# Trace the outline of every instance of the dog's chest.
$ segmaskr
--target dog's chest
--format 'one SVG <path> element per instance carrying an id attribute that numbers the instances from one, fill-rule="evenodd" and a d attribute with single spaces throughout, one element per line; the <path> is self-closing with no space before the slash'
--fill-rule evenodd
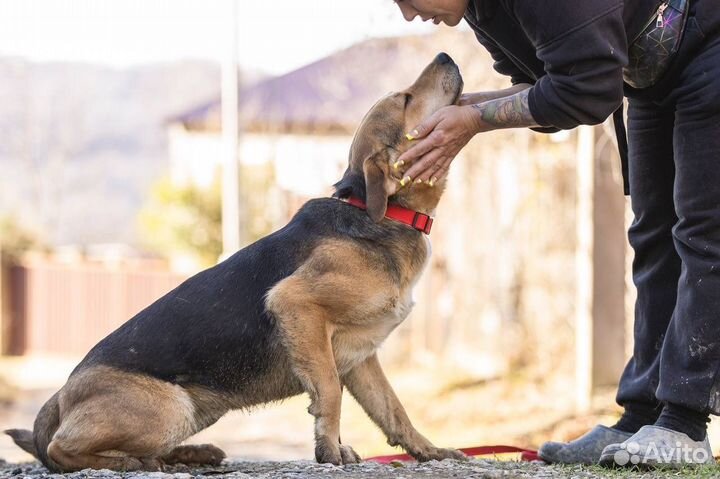
<path id="1" fill-rule="evenodd" d="M 332 339 L 333 348 L 338 372 L 342 375 L 375 352 L 395 328 L 408 316 L 414 304 L 410 290 L 407 294 L 393 302 L 392 307 L 366 320 L 362 324 L 344 325 L 337 329 Z"/>
<path id="2" fill-rule="evenodd" d="M 347 372 L 376 351 L 395 328 L 406 319 L 415 304 L 412 293 L 414 287 L 419 279 L 430 256 L 430 246 L 428 238 L 424 238 L 422 255 L 423 260 L 402 283 L 399 290 L 395 290 L 394 294 L 387 291 L 381 292 L 378 297 L 368 299 L 361 309 L 365 310 L 359 315 L 354 314 L 356 321 L 348 322 L 340 325 L 333 336 L 332 342 L 338 371 L 341 375 Z"/>

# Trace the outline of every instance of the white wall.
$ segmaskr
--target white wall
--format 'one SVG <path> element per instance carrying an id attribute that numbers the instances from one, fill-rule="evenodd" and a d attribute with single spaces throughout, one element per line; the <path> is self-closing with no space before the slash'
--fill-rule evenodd
<path id="1" fill-rule="evenodd" d="M 352 138 L 348 136 L 243 134 L 240 139 L 239 156 L 242 165 L 258 165 L 273 163 L 278 188 L 301 196 L 312 197 L 327 195 L 331 191 L 331 187 L 341 176 L 347 164 L 348 154 Z M 169 130 L 170 175 L 173 182 L 179 185 L 191 184 L 203 188 L 210 186 L 221 162 L 221 139 L 219 134 L 189 131 L 178 125 L 173 125 Z"/>

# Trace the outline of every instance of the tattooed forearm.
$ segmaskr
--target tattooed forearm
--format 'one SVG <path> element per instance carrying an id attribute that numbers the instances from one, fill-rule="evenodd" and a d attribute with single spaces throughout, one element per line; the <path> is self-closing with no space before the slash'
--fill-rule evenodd
<path id="1" fill-rule="evenodd" d="M 531 113 L 528 104 L 528 96 L 529 88 L 511 96 L 490 101 L 474 105 L 473 106 L 480 118 L 481 122 L 491 126 L 495 129 L 525 127 L 533 127 L 538 126 Z"/>
<path id="2" fill-rule="evenodd" d="M 500 90 L 480 92 L 470 93 L 464 93 L 460 98 L 458 104 L 461 105 L 471 105 L 486 102 L 497 99 L 511 96 L 521 91 L 533 87 L 529 84 L 521 83 L 508 88 Z"/>

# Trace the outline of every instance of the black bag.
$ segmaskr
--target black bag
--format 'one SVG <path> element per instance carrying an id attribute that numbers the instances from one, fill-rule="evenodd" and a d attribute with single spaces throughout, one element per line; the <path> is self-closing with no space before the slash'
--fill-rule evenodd
<path id="1" fill-rule="evenodd" d="M 636 89 L 643 89 L 653 86 L 667 71 L 672 61 L 674 55 L 679 49 L 688 15 L 690 0 L 663 0 L 656 12 L 649 20 L 642 32 L 630 43 L 628 50 L 628 64 L 623 70 L 624 82 Z M 613 120 L 621 161 L 624 194 L 629 196 L 629 175 L 627 135 L 624 122 L 624 109 L 622 104 L 613 115 Z"/>
<path id="2" fill-rule="evenodd" d="M 654 85 L 667 71 L 673 56 L 678 50 L 687 19 L 689 0 L 663 0 L 656 12 L 649 20 L 642 32 L 630 43 L 628 51 L 629 64 L 623 69 L 624 81 L 635 89 L 642 89 Z"/>

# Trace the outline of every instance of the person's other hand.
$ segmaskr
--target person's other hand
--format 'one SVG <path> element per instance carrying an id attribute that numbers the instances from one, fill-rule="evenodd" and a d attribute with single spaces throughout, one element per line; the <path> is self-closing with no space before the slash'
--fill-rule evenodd
<path id="1" fill-rule="evenodd" d="M 415 141 L 414 145 L 400 156 L 394 166 L 411 165 L 404 175 L 404 181 L 425 182 L 431 186 L 447 174 L 450 164 L 459 152 L 470 140 L 477 133 L 484 130 L 481 122 L 471 106 L 462 106 L 452 105 L 440 109 L 427 118 L 407 135 L 408 139 Z"/>

